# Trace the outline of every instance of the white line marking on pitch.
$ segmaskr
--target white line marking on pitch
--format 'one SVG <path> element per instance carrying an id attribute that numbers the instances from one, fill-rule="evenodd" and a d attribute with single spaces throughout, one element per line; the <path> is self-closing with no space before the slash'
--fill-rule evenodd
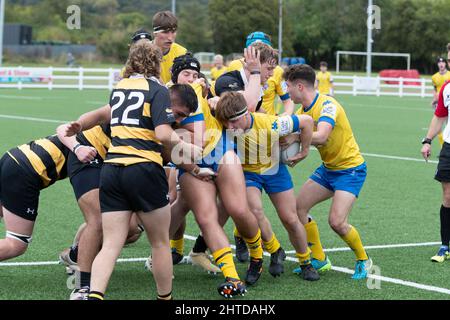
<path id="1" fill-rule="evenodd" d="M 364 246 L 365 249 L 381 249 L 398 248 L 413 247 L 432 246 L 439 245 L 442 243 L 440 242 L 426 242 L 424 243 L 412 243 L 400 244 L 384 245 Z M 340 248 L 334 248 L 324 249 L 325 252 L 335 252 L 346 251 L 350 251 L 352 250 L 348 247 L 344 247 Z M 286 251 L 286 253 L 290 254 L 294 254 L 296 252 L 294 251 Z"/>
<path id="2" fill-rule="evenodd" d="M 397 284 L 418 289 L 434 292 L 450 295 L 450 289 L 426 285 L 414 282 L 393 278 L 375 275 L 369 275 L 369 278 L 391 283 Z M 12 262 L 0 263 L 0 267 L 3 266 L 29 266 L 52 265 L 56 265 L 60 263 L 57 261 L 48 261 L 44 262 Z M 144 262 L 148 258 L 123 258 L 118 260 L 118 262 Z M 332 270 L 343 273 L 349 274 L 353 274 L 355 272 L 350 269 L 342 267 L 333 266 Z M 297 259 L 292 257 L 286 257 L 286 260 L 294 262 L 297 262 Z M 184 238 L 195 241 L 196 237 L 185 235 Z M 271 255 L 265 252 L 264 253 L 265 256 L 269 256 Z M 235 249 L 235 245 L 231 245 L 232 248 Z"/>
<path id="3" fill-rule="evenodd" d="M 0 114 L 0 118 L 12 119 L 17 120 L 21 120 L 32 121 L 41 122 L 60 123 L 65 123 L 69 121 L 67 121 L 50 119 L 39 118 L 29 117 L 18 116 L 6 115 Z"/>
<path id="4" fill-rule="evenodd" d="M 418 289 L 450 295 L 450 289 L 427 285 L 422 284 L 410 281 L 407 281 L 399 279 L 377 275 L 369 274 L 368 278 L 401 285 Z M 332 266 L 331 270 L 352 275 L 354 274 L 354 270 L 342 267 Z M 295 258 L 287 257 L 286 260 L 295 262 L 299 261 Z"/>

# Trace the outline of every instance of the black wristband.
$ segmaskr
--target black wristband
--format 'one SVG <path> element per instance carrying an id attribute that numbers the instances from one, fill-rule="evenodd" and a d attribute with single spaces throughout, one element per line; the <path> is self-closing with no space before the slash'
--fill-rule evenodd
<path id="1" fill-rule="evenodd" d="M 83 145 L 80 143 L 78 143 L 73 147 L 72 152 L 75 153 L 76 153 L 76 150 Z"/>
<path id="2" fill-rule="evenodd" d="M 251 71 L 250 74 L 252 75 L 261 74 L 261 72 L 256 70 L 255 71 Z"/>
<path id="3" fill-rule="evenodd" d="M 432 139 L 427 138 L 423 138 L 422 143 L 423 144 L 430 144 L 431 146 L 432 142 Z"/>

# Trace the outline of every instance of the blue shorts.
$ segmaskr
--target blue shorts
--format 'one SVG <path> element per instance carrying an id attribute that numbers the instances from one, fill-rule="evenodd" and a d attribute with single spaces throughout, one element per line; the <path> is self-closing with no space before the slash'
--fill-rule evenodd
<path id="1" fill-rule="evenodd" d="M 218 171 L 220 162 L 223 157 L 227 151 L 231 150 L 236 151 L 236 147 L 233 141 L 227 138 L 225 131 L 223 131 L 221 139 L 219 140 L 217 144 L 214 148 L 209 154 L 202 158 L 200 162 L 196 163 L 200 168 L 208 168 L 212 169 L 216 174 Z M 179 179 L 186 171 L 179 167 L 178 174 Z"/>
<path id="2" fill-rule="evenodd" d="M 309 178 L 326 188 L 334 192 L 337 190 L 345 191 L 354 194 L 357 198 L 365 181 L 367 173 L 367 169 L 366 162 L 356 167 L 343 170 L 329 170 L 322 164 Z"/>
<path id="3" fill-rule="evenodd" d="M 277 173 L 268 175 L 260 174 L 249 172 L 244 171 L 244 175 L 246 182 L 246 187 L 255 187 L 262 191 L 262 188 L 268 194 L 283 192 L 289 190 L 293 188 L 293 184 L 291 176 L 286 166 L 286 165 L 280 163 Z"/>

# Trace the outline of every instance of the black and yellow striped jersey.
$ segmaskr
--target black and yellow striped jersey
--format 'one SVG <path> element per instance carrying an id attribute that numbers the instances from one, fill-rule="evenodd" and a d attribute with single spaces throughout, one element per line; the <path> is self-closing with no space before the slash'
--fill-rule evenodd
<path id="1" fill-rule="evenodd" d="M 21 145 L 8 151 L 8 154 L 22 167 L 33 175 L 38 175 L 42 182 L 42 188 L 46 188 L 57 181 L 67 177 L 67 160 L 70 150 L 60 141 L 56 135 L 47 137 L 30 142 L 30 143 Z"/>
<path id="2" fill-rule="evenodd" d="M 84 145 L 90 146 L 94 147 L 97 151 L 98 155 L 100 156 L 102 160 L 105 160 L 107 152 L 110 146 L 111 142 L 111 130 L 109 124 L 102 124 L 104 125 L 94 127 L 88 130 L 80 132 L 77 136 L 77 141 Z"/>
<path id="3" fill-rule="evenodd" d="M 161 158 L 162 145 L 157 139 L 154 131 L 157 126 L 165 124 L 172 124 L 174 120 L 171 108 L 169 92 L 167 88 L 163 86 L 154 78 L 150 79 L 146 79 L 142 76 L 135 76 L 121 80 L 111 94 L 110 102 L 111 110 L 111 145 L 107 153 L 106 159 L 105 163 L 113 163 L 123 165 L 129 165 L 144 162 L 155 162 L 162 165 L 162 156 Z"/>

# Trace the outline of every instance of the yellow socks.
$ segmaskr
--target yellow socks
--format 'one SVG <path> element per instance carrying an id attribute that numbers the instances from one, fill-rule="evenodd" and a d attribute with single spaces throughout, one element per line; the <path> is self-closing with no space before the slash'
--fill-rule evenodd
<path id="1" fill-rule="evenodd" d="M 258 231 L 256 235 L 252 238 L 243 238 L 247 244 L 249 251 L 250 257 L 253 259 L 262 259 L 263 255 L 263 251 L 261 241 L 261 232 L 259 228 Z"/>
<path id="2" fill-rule="evenodd" d="M 268 241 L 267 242 L 263 240 L 263 244 L 266 251 L 271 254 L 275 253 L 281 246 L 279 242 L 274 233 L 272 233 L 272 238 Z"/>
<path id="3" fill-rule="evenodd" d="M 344 236 L 340 236 L 354 252 L 357 260 L 367 260 L 368 258 L 359 235 L 358 231 L 352 226 L 350 226 L 350 231 Z"/>
<path id="4" fill-rule="evenodd" d="M 298 253 L 297 251 L 296 256 L 301 266 L 310 264 L 311 262 L 311 251 L 308 247 L 308 249 L 306 253 Z"/>
<path id="5" fill-rule="evenodd" d="M 323 261 L 326 257 L 321 244 L 319 232 L 317 224 L 314 220 L 311 220 L 311 221 L 304 225 L 307 235 L 307 241 L 312 251 L 312 258 Z"/>
<path id="6" fill-rule="evenodd" d="M 224 276 L 225 277 L 229 277 L 237 279 L 240 279 L 237 273 L 233 259 L 233 257 L 232 252 L 230 247 L 226 247 L 224 248 L 216 251 L 212 253 L 215 264 L 220 268 Z"/>
<path id="7" fill-rule="evenodd" d="M 175 249 L 178 254 L 183 255 L 184 251 L 184 238 L 180 238 L 182 239 L 178 239 L 170 240 L 170 245 L 171 249 Z"/>
<path id="8" fill-rule="evenodd" d="M 235 225 L 234 228 L 234 236 L 241 238 L 242 238 L 239 232 L 236 227 Z"/>

